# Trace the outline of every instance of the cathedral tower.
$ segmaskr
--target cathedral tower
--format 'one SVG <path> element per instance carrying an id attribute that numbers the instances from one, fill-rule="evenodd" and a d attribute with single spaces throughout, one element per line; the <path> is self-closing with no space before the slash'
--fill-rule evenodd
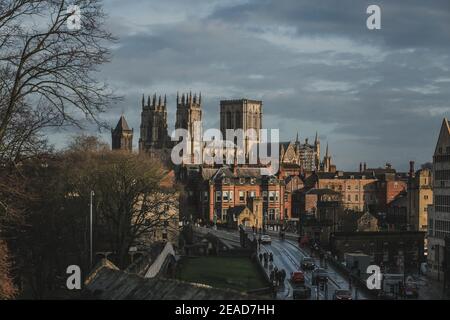
<path id="1" fill-rule="evenodd" d="M 130 152 L 132 151 L 133 129 L 130 129 L 125 119 L 124 115 L 122 115 L 119 120 L 117 124 L 115 130 L 111 129 L 112 141 L 112 150 L 125 150 Z"/>
<path id="2" fill-rule="evenodd" d="M 226 138 L 226 129 L 242 129 L 245 135 L 248 129 L 254 129 L 256 132 L 256 136 L 251 141 L 247 136 L 244 142 L 244 153 L 247 160 L 249 152 L 253 145 L 260 142 L 260 131 L 262 128 L 262 101 L 245 99 L 241 99 L 237 100 L 224 100 L 220 101 L 220 128 L 224 141 Z"/>
<path id="3" fill-rule="evenodd" d="M 142 97 L 142 101 L 141 124 L 140 128 L 139 151 L 149 151 L 167 148 L 170 146 L 170 137 L 168 136 L 167 115 L 167 110 L 166 108 L 167 100 L 165 95 L 163 101 L 160 95 L 157 100 L 157 97 L 155 93 L 152 98 L 149 95 L 145 103 L 145 96 Z"/>
<path id="4" fill-rule="evenodd" d="M 186 129 L 189 134 L 189 139 L 187 142 L 187 154 L 183 155 L 185 160 L 190 163 L 194 163 L 194 156 L 198 157 L 197 160 L 201 162 L 202 148 L 202 113 L 201 104 L 202 100 L 201 93 L 197 96 L 197 94 L 192 95 L 192 91 L 188 94 L 182 94 L 181 99 L 177 92 L 177 105 L 175 129 Z"/>

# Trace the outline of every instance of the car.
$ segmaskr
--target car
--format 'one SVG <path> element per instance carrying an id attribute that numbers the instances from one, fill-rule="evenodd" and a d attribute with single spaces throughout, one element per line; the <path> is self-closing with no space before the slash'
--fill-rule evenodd
<path id="1" fill-rule="evenodd" d="M 301 271 L 296 271 L 291 273 L 291 277 L 290 279 L 291 283 L 296 284 L 303 284 L 305 281 L 305 277 L 303 272 Z"/>
<path id="2" fill-rule="evenodd" d="M 314 270 L 313 269 L 312 278 L 312 283 L 313 285 L 317 285 L 319 283 L 328 281 L 328 274 L 326 270 L 324 269 L 318 268 Z"/>
<path id="3" fill-rule="evenodd" d="M 268 235 L 262 235 L 261 239 L 261 243 L 264 244 L 271 244 L 271 237 Z"/>
<path id="4" fill-rule="evenodd" d="M 304 270 L 313 270 L 315 267 L 314 259 L 310 257 L 304 257 L 301 262 L 301 268 Z"/>
<path id="5" fill-rule="evenodd" d="M 333 295 L 333 300 L 352 300 L 352 295 L 350 291 L 348 290 L 342 289 L 338 289 L 337 291 L 336 289 Z"/>
<path id="6" fill-rule="evenodd" d="M 293 289 L 293 298 L 294 300 L 298 300 L 309 299 L 311 296 L 311 288 L 305 285 L 300 285 L 302 286 L 298 286 Z"/>

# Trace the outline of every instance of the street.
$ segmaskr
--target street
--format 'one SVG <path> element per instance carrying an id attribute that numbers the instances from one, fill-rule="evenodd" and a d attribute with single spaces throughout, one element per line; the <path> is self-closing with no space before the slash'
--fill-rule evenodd
<path id="1" fill-rule="evenodd" d="M 289 300 L 292 299 L 293 288 L 289 281 L 291 272 L 301 270 L 300 265 L 302 258 L 310 255 L 305 250 L 300 248 L 296 242 L 288 239 L 282 240 L 271 234 L 272 242 L 269 244 L 262 245 L 257 254 L 267 252 L 273 254 L 273 267 L 286 270 L 286 278 L 283 286 L 278 287 L 277 299 Z M 331 300 L 336 289 L 349 289 L 349 285 L 348 280 L 341 276 L 331 265 L 327 266 L 321 266 L 328 271 L 328 286 L 327 290 L 319 291 L 319 300 Z M 222 238 L 232 241 L 239 242 L 239 235 L 238 231 L 230 231 L 207 229 L 209 231 Z M 317 286 L 312 286 L 312 271 L 305 271 L 305 284 L 311 288 L 311 300 L 317 300 Z M 363 293 L 359 291 L 357 292 L 353 287 L 352 292 L 352 299 L 367 299 Z M 320 267 L 320 259 L 313 257 L 317 267 Z M 265 268 L 266 272 L 270 275 L 270 270 Z M 251 238 L 253 233 L 249 232 Z"/>

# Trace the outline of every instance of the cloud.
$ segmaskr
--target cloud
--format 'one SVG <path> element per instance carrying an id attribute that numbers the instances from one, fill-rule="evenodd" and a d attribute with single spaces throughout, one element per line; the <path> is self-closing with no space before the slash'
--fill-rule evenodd
<path id="1" fill-rule="evenodd" d="M 449 69 L 450 63 L 450 1 L 438 0 L 431 3 L 417 0 L 401 1 L 363 1 L 235 0 L 226 2 L 205 0 L 184 1 L 180 0 L 162 1 L 134 0 L 126 1 L 110 0 L 105 2 L 105 11 L 110 14 L 109 28 L 120 37 L 118 45 L 113 48 L 113 61 L 103 68 L 101 74 L 124 98 L 123 102 L 111 108 L 104 116 L 114 126 L 122 111 L 135 129 L 135 147 L 137 143 L 140 120 L 140 101 L 142 94 L 167 93 L 169 105 L 169 127 L 173 128 L 175 120 L 175 97 L 177 91 L 203 91 L 205 127 L 218 126 L 219 99 L 245 97 L 262 99 L 264 103 L 263 125 L 268 128 L 279 128 L 282 140 L 293 138 L 298 130 L 303 138 L 309 136 L 311 140 L 317 129 L 324 144 L 329 141 L 330 150 L 339 169 L 355 169 L 360 161 L 365 161 L 374 166 L 389 162 L 405 170 L 410 159 L 420 162 L 430 161 L 442 118 L 449 115 L 450 87 Z M 369 31 L 366 27 L 366 9 L 369 4 L 379 4 L 382 10 L 382 30 Z"/>

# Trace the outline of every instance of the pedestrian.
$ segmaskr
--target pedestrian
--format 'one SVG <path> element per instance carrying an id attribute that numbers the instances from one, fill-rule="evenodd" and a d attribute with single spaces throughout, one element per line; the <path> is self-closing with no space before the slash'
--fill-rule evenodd
<path id="1" fill-rule="evenodd" d="M 260 252 L 259 257 L 260 262 L 262 262 L 263 256 Z"/>
<path id="2" fill-rule="evenodd" d="M 273 262 L 273 254 L 274 253 L 270 252 L 270 261 Z"/>
<path id="3" fill-rule="evenodd" d="M 285 269 L 282 269 L 281 272 L 281 276 L 283 284 L 286 278 L 286 273 Z"/>

